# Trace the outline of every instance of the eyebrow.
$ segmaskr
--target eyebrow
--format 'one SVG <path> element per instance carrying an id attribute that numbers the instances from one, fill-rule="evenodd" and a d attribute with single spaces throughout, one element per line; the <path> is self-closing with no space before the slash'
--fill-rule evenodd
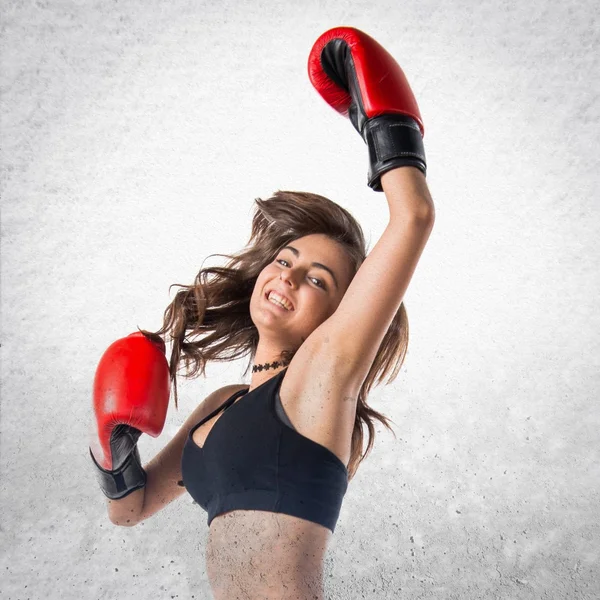
<path id="1" fill-rule="evenodd" d="M 327 271 L 332 277 L 335 284 L 336 288 L 339 288 L 337 280 L 333 271 L 327 266 L 317 262 L 312 262 L 311 266 Z M 293 252 L 296 257 L 300 256 L 300 252 L 294 247 L 289 245 L 282 248 L 282 251 L 287 249 Z"/>

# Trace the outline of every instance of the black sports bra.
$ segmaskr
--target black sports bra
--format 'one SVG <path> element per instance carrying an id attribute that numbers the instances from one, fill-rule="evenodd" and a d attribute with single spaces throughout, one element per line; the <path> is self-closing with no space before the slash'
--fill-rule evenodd
<path id="1" fill-rule="evenodd" d="M 216 516 L 232 510 L 261 510 L 288 514 L 320 524 L 334 531 L 348 483 L 348 471 L 342 461 L 329 449 L 297 432 L 286 417 L 284 423 L 276 408 L 276 398 L 287 368 L 250 392 L 243 390 L 235 393 L 221 406 L 192 428 L 184 447 L 181 464 L 184 484 L 191 496 L 208 514 L 208 526 Z M 192 438 L 194 431 L 221 410 L 225 411 L 211 429 L 202 448 L 196 445 Z M 248 396 L 235 402 L 242 395 Z"/>

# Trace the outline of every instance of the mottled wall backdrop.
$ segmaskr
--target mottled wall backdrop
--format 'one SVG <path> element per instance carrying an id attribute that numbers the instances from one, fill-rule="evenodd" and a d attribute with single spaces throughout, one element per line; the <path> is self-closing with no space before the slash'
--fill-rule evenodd
<path id="1" fill-rule="evenodd" d="M 1 422 L 0 595 L 8 600 L 70 599 L 210 598 L 204 563 L 206 516 L 187 495 L 136 528 L 118 528 L 110 523 L 88 454 L 92 380 L 98 360 L 109 344 L 139 327 L 158 329 L 172 283 L 190 283 L 209 254 L 235 252 L 247 242 L 254 198 L 282 189 L 313 191 L 334 199 L 358 217 L 373 248 L 389 216 L 384 197 L 366 187 L 367 149 L 349 123 L 324 103 L 307 80 L 306 63 L 311 45 L 322 32 L 339 24 L 358 27 L 378 40 L 403 66 L 424 118 L 429 185 L 436 205 L 436 225 L 405 299 L 411 330 L 409 355 L 395 383 L 375 389 L 369 402 L 394 420 L 397 439 L 379 425 L 375 448 L 349 487 L 326 563 L 327 599 L 591 599 L 599 596 L 600 271 L 599 263 L 599 22 L 596 4 L 583 1 L 322 2 L 92 1 L 2 1 Z M 179 412 L 172 405 L 161 437 L 139 439 L 140 454 L 145 463 L 169 441 L 193 409 L 210 392 L 226 384 L 243 382 L 244 361 L 209 365 L 206 379 L 182 380 Z"/>

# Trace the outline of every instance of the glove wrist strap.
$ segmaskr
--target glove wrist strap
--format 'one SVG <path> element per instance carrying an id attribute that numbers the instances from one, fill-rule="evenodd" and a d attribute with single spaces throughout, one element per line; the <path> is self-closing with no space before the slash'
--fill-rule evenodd
<path id="1" fill-rule="evenodd" d="M 97 479 L 101 489 L 107 498 L 116 500 L 121 499 L 127 496 L 138 489 L 145 487 L 147 480 L 147 475 L 141 465 L 139 451 L 136 445 L 133 451 L 120 467 L 114 470 L 110 471 L 103 469 L 96 461 L 90 447 L 90 455 L 96 468 Z"/>
<path id="2" fill-rule="evenodd" d="M 369 119 L 365 124 L 362 134 L 368 147 L 369 155 L 368 185 L 375 191 L 382 191 L 380 178 L 382 174 L 394 168 L 405 166 L 413 166 L 419 168 L 426 176 L 426 159 L 422 136 L 418 125 L 412 118 L 394 114 L 387 114 Z"/>

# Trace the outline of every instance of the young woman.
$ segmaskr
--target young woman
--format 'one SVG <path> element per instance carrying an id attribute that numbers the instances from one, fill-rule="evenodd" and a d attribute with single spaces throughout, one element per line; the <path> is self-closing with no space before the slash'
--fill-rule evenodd
<path id="1" fill-rule="evenodd" d="M 315 43 L 309 57 L 309 76 L 316 89 L 331 106 L 348 117 L 369 148 L 368 184 L 374 191 L 384 191 L 390 214 L 388 227 L 367 257 L 362 229 L 346 210 L 321 195 L 280 190 L 267 200 L 258 199 L 249 244 L 223 268 L 202 269 L 191 286 L 183 286 L 167 309 L 161 330 L 132 334 L 110 347 L 97 369 L 94 392 L 99 448 L 92 454 L 113 524 L 131 526 L 148 518 L 187 491 L 208 514 L 207 573 L 216 599 L 252 598 L 323 599 L 323 559 L 337 521 L 348 484 L 373 445 L 373 417 L 388 426 L 386 417 L 367 406 L 367 395 L 376 379 L 393 381 L 404 360 L 408 341 L 408 321 L 402 300 L 433 227 L 435 209 L 425 180 L 426 166 L 419 109 L 399 64 L 373 39 L 355 28 L 341 27 L 327 31 Z M 253 366 L 250 384 L 227 385 L 211 394 L 195 409 L 177 434 L 155 458 L 142 469 L 136 444 L 142 432 L 157 436 L 165 420 L 171 380 L 177 405 L 176 373 L 183 360 L 189 377 L 199 375 L 208 360 L 229 360 L 250 354 Z M 170 365 L 166 363 L 162 338 L 168 333 L 172 346 Z M 363 422 L 369 429 L 368 449 L 363 453 Z"/>

